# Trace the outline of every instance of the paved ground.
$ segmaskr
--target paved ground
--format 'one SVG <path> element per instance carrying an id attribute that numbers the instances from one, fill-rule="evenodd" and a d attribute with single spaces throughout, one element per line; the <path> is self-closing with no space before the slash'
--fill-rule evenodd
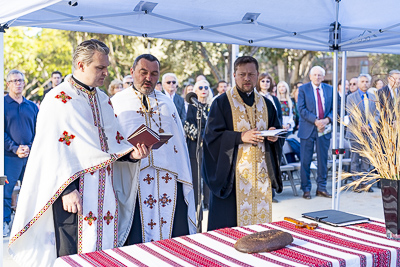
<path id="1" fill-rule="evenodd" d="M 312 192 L 312 200 L 307 200 L 302 198 L 302 193 L 297 185 L 299 196 L 295 197 L 289 184 L 285 182 L 283 192 L 276 197 L 279 201 L 279 203 L 273 203 L 273 221 L 277 221 L 282 220 L 286 216 L 297 218 L 301 218 L 301 213 L 327 209 L 331 209 L 332 205 L 331 199 L 319 197 L 315 197 L 315 183 Z M 383 219 L 383 209 L 380 189 L 373 187 L 374 192 L 370 193 L 354 193 L 350 191 L 346 192 L 342 192 L 340 199 L 340 210 L 367 216 L 367 217 L 371 217 Z M 10 257 L 7 251 L 7 246 L 9 238 L 4 238 L 3 243 L 4 247 L 3 252 L 3 266 L 12 267 L 18 266 Z M 206 229 L 207 211 L 204 215 L 205 220 L 203 222 L 203 229 Z M 330 184 L 328 180 L 328 189 L 330 192 Z"/>

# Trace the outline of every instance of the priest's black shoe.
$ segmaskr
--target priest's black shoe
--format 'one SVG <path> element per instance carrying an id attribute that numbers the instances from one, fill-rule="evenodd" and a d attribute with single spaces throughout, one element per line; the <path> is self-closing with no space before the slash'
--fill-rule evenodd
<path id="1" fill-rule="evenodd" d="M 309 191 L 303 193 L 303 198 L 307 199 L 311 199 L 311 195 Z"/>
<path id="2" fill-rule="evenodd" d="M 319 196 L 328 198 L 332 198 L 332 195 L 327 192 L 326 190 L 322 191 L 317 190 L 316 192 L 316 196 Z"/>

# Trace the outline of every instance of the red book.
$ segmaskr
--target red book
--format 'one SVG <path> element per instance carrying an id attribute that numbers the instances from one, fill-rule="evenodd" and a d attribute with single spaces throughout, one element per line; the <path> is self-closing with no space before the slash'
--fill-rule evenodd
<path id="1" fill-rule="evenodd" d="M 153 146 L 152 150 L 153 149 L 157 149 L 160 147 L 169 140 L 172 136 L 172 134 L 166 133 L 159 134 L 147 126 L 143 124 L 142 123 L 135 131 L 135 132 L 130 135 L 127 140 L 133 145 L 135 146 L 139 143 L 140 144 L 145 144 L 149 148 L 152 144 Z"/>

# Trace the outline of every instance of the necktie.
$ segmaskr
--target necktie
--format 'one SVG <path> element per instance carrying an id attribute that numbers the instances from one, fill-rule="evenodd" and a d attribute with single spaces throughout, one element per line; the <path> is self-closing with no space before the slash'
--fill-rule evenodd
<path id="1" fill-rule="evenodd" d="M 317 88 L 316 89 L 317 93 L 318 107 L 318 117 L 319 119 L 323 119 L 324 117 L 324 113 L 321 97 L 319 91 L 321 89 Z"/>
<path id="2" fill-rule="evenodd" d="M 368 98 L 366 93 L 364 94 L 363 95 L 363 99 L 365 111 L 365 116 L 366 122 L 368 125 L 369 119 L 368 121 L 369 113 L 369 103 Z"/>

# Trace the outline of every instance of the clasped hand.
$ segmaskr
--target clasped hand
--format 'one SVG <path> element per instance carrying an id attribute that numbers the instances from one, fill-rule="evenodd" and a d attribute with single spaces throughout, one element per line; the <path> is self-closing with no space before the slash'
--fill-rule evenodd
<path id="1" fill-rule="evenodd" d="M 28 146 L 26 145 L 20 145 L 17 150 L 16 153 L 17 154 L 19 158 L 25 158 L 29 156 L 30 150 Z"/>
<path id="2" fill-rule="evenodd" d="M 317 119 L 315 122 L 316 127 L 317 125 L 318 132 L 322 132 L 320 133 L 324 132 L 326 126 L 329 122 L 330 121 L 326 118 L 324 119 Z"/>

